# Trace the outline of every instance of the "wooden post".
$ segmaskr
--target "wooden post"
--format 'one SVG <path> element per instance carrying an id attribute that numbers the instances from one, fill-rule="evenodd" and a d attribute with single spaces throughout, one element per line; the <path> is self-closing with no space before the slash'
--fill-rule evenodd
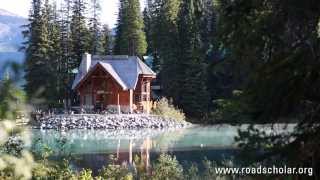
<path id="1" fill-rule="evenodd" d="M 118 139 L 117 152 L 117 159 L 119 159 L 120 145 L 121 141 L 120 143 L 120 139 Z"/>
<path id="2" fill-rule="evenodd" d="M 83 107 L 83 98 L 80 91 L 78 91 L 80 99 L 80 109 L 84 108 Z M 60 100 L 59 101 L 60 103 Z"/>
<path id="3" fill-rule="evenodd" d="M 147 108 L 147 114 L 150 114 L 150 105 L 149 104 L 150 102 L 147 97 L 146 107 L 147 105 L 146 110 Z M 147 94 L 147 96 L 148 96 L 148 95 Z"/>
<path id="4" fill-rule="evenodd" d="M 130 96 L 129 94 L 130 97 L 129 98 L 130 103 L 129 106 L 131 115 L 133 112 L 133 91 L 131 88 L 129 91 Z"/>
<path id="5" fill-rule="evenodd" d="M 150 86 L 148 81 L 146 84 L 146 95 L 147 93 L 146 97 L 147 95 L 146 101 L 147 99 L 147 114 L 150 114 Z"/>
<path id="6" fill-rule="evenodd" d="M 92 103 L 91 101 L 92 104 L 91 104 L 93 108 L 91 109 L 94 110 L 94 82 L 92 77 L 91 79 L 91 96 L 92 100 L 91 98 Z"/>
<path id="7" fill-rule="evenodd" d="M 146 169 L 147 173 L 149 173 L 150 159 L 150 150 L 151 142 L 149 137 L 147 137 L 146 153 L 146 163 L 145 161 Z"/>
<path id="8" fill-rule="evenodd" d="M 121 114 L 120 99 L 120 96 L 118 91 L 117 96 L 117 102 L 118 110 L 118 114 Z"/>
<path id="9" fill-rule="evenodd" d="M 133 160 L 132 155 L 132 141 L 130 138 L 129 143 L 129 163 L 132 164 L 132 158 Z"/>

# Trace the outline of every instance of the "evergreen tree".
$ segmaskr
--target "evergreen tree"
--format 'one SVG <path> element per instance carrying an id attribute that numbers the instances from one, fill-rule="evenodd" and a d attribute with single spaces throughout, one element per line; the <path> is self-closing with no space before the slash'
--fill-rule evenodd
<path id="1" fill-rule="evenodd" d="M 26 59 L 25 63 L 26 71 L 25 77 L 26 81 L 25 89 L 27 94 L 29 98 L 34 97 L 36 94 L 41 97 L 46 97 L 46 90 L 48 90 L 46 86 L 48 83 L 46 78 L 51 75 L 49 70 L 48 72 L 48 63 L 49 59 L 48 52 L 49 47 L 48 34 L 48 17 L 46 16 L 42 7 L 42 0 L 32 0 L 32 6 L 29 17 L 29 24 L 25 26 L 27 28 L 23 33 L 27 41 L 25 44 Z"/>
<path id="2" fill-rule="evenodd" d="M 149 48 L 154 57 L 154 66 L 160 73 L 159 75 L 165 96 L 173 99 L 175 104 L 179 105 L 190 116 L 200 117 L 206 113 L 208 109 L 209 98 L 206 86 L 206 64 L 207 52 L 210 47 L 211 39 L 208 37 L 211 36 L 211 25 L 208 20 L 213 9 L 207 8 L 208 0 L 198 1 L 164 0 L 149 0 L 147 8 L 144 12 L 144 18 L 146 26 L 146 31 Z"/>
<path id="3" fill-rule="evenodd" d="M 63 63 L 62 55 L 61 40 L 60 33 L 61 35 L 61 28 L 59 22 L 59 16 L 58 14 L 56 5 L 50 5 L 48 1 L 46 1 L 45 4 L 45 13 L 47 14 L 48 18 L 48 32 L 50 41 L 48 54 L 49 58 L 48 67 L 47 67 L 50 72 L 51 77 L 47 77 L 48 85 L 48 93 L 47 98 L 48 104 L 52 105 L 52 106 L 56 104 L 63 95 L 64 86 L 63 81 L 63 72 L 61 71 Z"/>
<path id="4" fill-rule="evenodd" d="M 203 51 L 203 46 L 201 38 L 200 26 L 198 21 L 201 8 L 199 1 L 189 0 L 184 0 L 182 3 L 178 18 L 179 47 L 179 59 L 178 63 L 179 67 L 178 84 L 180 84 L 180 91 L 177 101 L 187 114 L 194 117 L 202 117 L 207 111 L 209 99 L 208 93 L 206 87 L 206 76 L 205 72 L 206 64 L 204 63 L 205 59 L 205 55 Z"/>
<path id="5" fill-rule="evenodd" d="M 140 5 L 139 0 L 120 0 L 120 7 L 119 11 L 117 29 L 115 42 L 114 53 L 117 54 L 121 54 L 136 55 L 141 56 L 146 53 L 147 46 L 142 15 L 140 11 Z"/>
<path id="6" fill-rule="evenodd" d="M 158 77 L 161 81 L 161 85 L 163 89 L 164 95 L 169 98 L 173 98 L 175 104 L 176 103 L 179 95 L 179 91 L 180 87 L 177 81 L 179 80 L 178 75 L 179 73 L 177 61 L 178 61 L 178 47 L 177 45 L 178 39 L 177 18 L 181 1 L 182 0 L 148 0 L 148 14 L 149 12 L 151 30 L 150 35 L 149 42 L 154 59 L 153 66 L 158 73 L 159 71 Z"/>
<path id="7" fill-rule="evenodd" d="M 286 122 L 294 123 L 296 125 L 293 131 L 288 131 L 288 134 L 279 136 L 272 134 L 258 133 L 259 129 L 253 127 L 240 134 L 240 142 L 248 155 L 263 149 L 265 153 L 255 158 L 261 162 L 273 162 L 283 157 L 293 166 L 305 165 L 319 170 L 320 148 L 319 140 L 320 128 L 319 124 L 320 114 L 320 93 L 320 50 L 319 26 L 320 6 L 320 1 L 277 1 L 219 0 L 219 26 L 220 36 L 224 44 L 241 66 L 241 71 L 246 72 L 248 83 L 244 84 L 244 93 L 245 103 L 249 104 L 253 121 L 262 123 L 275 124 Z M 319 171 L 314 176 L 319 178 Z"/>
<path id="8" fill-rule="evenodd" d="M 89 52 L 92 54 L 101 54 L 102 49 L 101 34 L 101 25 L 99 21 L 99 17 L 101 9 L 99 0 L 91 0 L 92 7 L 91 10 L 91 16 L 92 16 L 89 20 L 89 29 L 90 37 Z"/>
<path id="9" fill-rule="evenodd" d="M 72 12 L 72 16 L 70 26 L 71 34 L 70 32 L 71 44 L 72 48 L 71 49 L 71 53 L 70 66 L 69 64 L 70 69 L 69 70 L 75 69 L 79 67 L 82 57 L 84 53 L 89 51 L 89 36 L 88 29 L 86 23 L 85 10 L 86 12 L 86 5 L 84 0 L 75 0 L 73 1 Z"/>
<path id="10" fill-rule="evenodd" d="M 53 6 L 46 0 L 44 2 L 36 0 L 32 2 L 32 9 L 30 13 L 30 19 L 29 17 L 30 24 L 25 26 L 28 29 L 23 32 L 28 41 L 25 43 L 26 57 L 26 73 L 25 77 L 26 81 L 25 89 L 29 98 L 31 98 L 36 95 L 40 98 L 43 99 L 46 105 L 52 104 L 57 99 L 60 86 L 58 83 L 60 79 L 58 78 L 59 76 L 57 69 L 59 66 L 61 58 L 60 57 L 61 53 L 60 48 L 60 31 L 57 14 L 55 6 Z"/>
<path id="11" fill-rule="evenodd" d="M 109 25 L 104 25 L 102 31 L 101 37 L 102 45 L 102 54 L 106 55 L 110 55 L 112 54 L 112 50 L 113 38 L 111 32 L 111 31 L 108 26 Z"/>
<path id="12" fill-rule="evenodd" d="M 71 64 L 72 66 L 72 55 L 71 53 L 72 49 L 71 32 L 70 27 L 72 12 L 72 7 L 73 3 L 72 0 L 64 0 L 61 6 L 60 15 L 60 42 L 62 54 L 61 55 L 61 62 L 58 68 L 60 76 L 59 76 L 61 80 L 60 83 L 61 83 L 63 87 L 61 90 L 60 95 L 61 95 L 58 101 L 58 102 L 62 103 L 62 101 L 67 102 L 69 98 L 70 88 L 70 81 L 72 81 L 72 78 L 69 73 L 72 69 Z"/>
<path id="13" fill-rule="evenodd" d="M 149 11 L 149 9 L 150 8 L 146 7 L 143 12 L 143 16 L 144 26 L 145 24 L 144 30 L 146 37 L 146 41 L 148 45 L 146 53 L 148 54 L 152 53 L 152 49 L 154 49 L 150 46 L 152 45 L 151 40 L 152 36 L 151 35 L 151 15 Z"/>

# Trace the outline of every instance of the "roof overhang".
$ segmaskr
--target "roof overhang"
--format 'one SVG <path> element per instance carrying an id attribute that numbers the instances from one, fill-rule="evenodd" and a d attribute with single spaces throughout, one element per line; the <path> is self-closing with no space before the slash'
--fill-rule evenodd
<path id="1" fill-rule="evenodd" d="M 124 84 L 123 82 L 119 82 L 118 78 L 113 76 L 116 76 L 112 73 L 108 72 L 108 71 L 104 66 L 99 63 L 101 62 L 99 62 L 91 68 L 90 69 L 88 73 L 83 77 L 75 87 L 75 88 L 73 89 L 78 90 L 79 87 L 91 76 L 93 72 L 97 70 L 96 69 L 100 68 L 106 73 L 110 75 L 120 87 L 124 90 L 128 90 L 128 89 Z"/>
<path id="2" fill-rule="evenodd" d="M 150 78 L 155 79 L 156 77 L 156 75 L 152 74 L 153 75 L 149 74 L 141 74 L 142 77 L 146 78 Z"/>

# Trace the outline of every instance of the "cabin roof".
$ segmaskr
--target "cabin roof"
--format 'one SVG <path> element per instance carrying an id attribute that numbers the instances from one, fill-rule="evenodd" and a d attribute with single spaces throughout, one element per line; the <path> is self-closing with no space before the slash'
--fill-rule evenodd
<path id="1" fill-rule="evenodd" d="M 92 71 L 97 64 L 100 64 L 117 82 L 124 90 L 135 89 L 136 85 L 138 81 L 139 75 L 145 75 L 155 77 L 156 73 L 152 71 L 149 67 L 136 56 L 92 56 L 90 67 L 88 72 L 83 72 L 81 64 L 79 68 L 79 73 L 77 74 L 72 86 L 72 89 L 76 89 L 80 82 L 84 80 L 88 74 Z"/>

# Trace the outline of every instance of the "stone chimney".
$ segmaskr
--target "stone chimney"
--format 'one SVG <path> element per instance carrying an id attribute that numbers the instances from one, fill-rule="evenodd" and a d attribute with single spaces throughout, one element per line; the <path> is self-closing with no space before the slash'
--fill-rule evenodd
<path id="1" fill-rule="evenodd" d="M 81 67 L 82 67 L 81 69 L 82 73 L 87 73 L 89 71 L 91 64 L 91 54 L 87 53 L 85 53 L 82 58 Z"/>

